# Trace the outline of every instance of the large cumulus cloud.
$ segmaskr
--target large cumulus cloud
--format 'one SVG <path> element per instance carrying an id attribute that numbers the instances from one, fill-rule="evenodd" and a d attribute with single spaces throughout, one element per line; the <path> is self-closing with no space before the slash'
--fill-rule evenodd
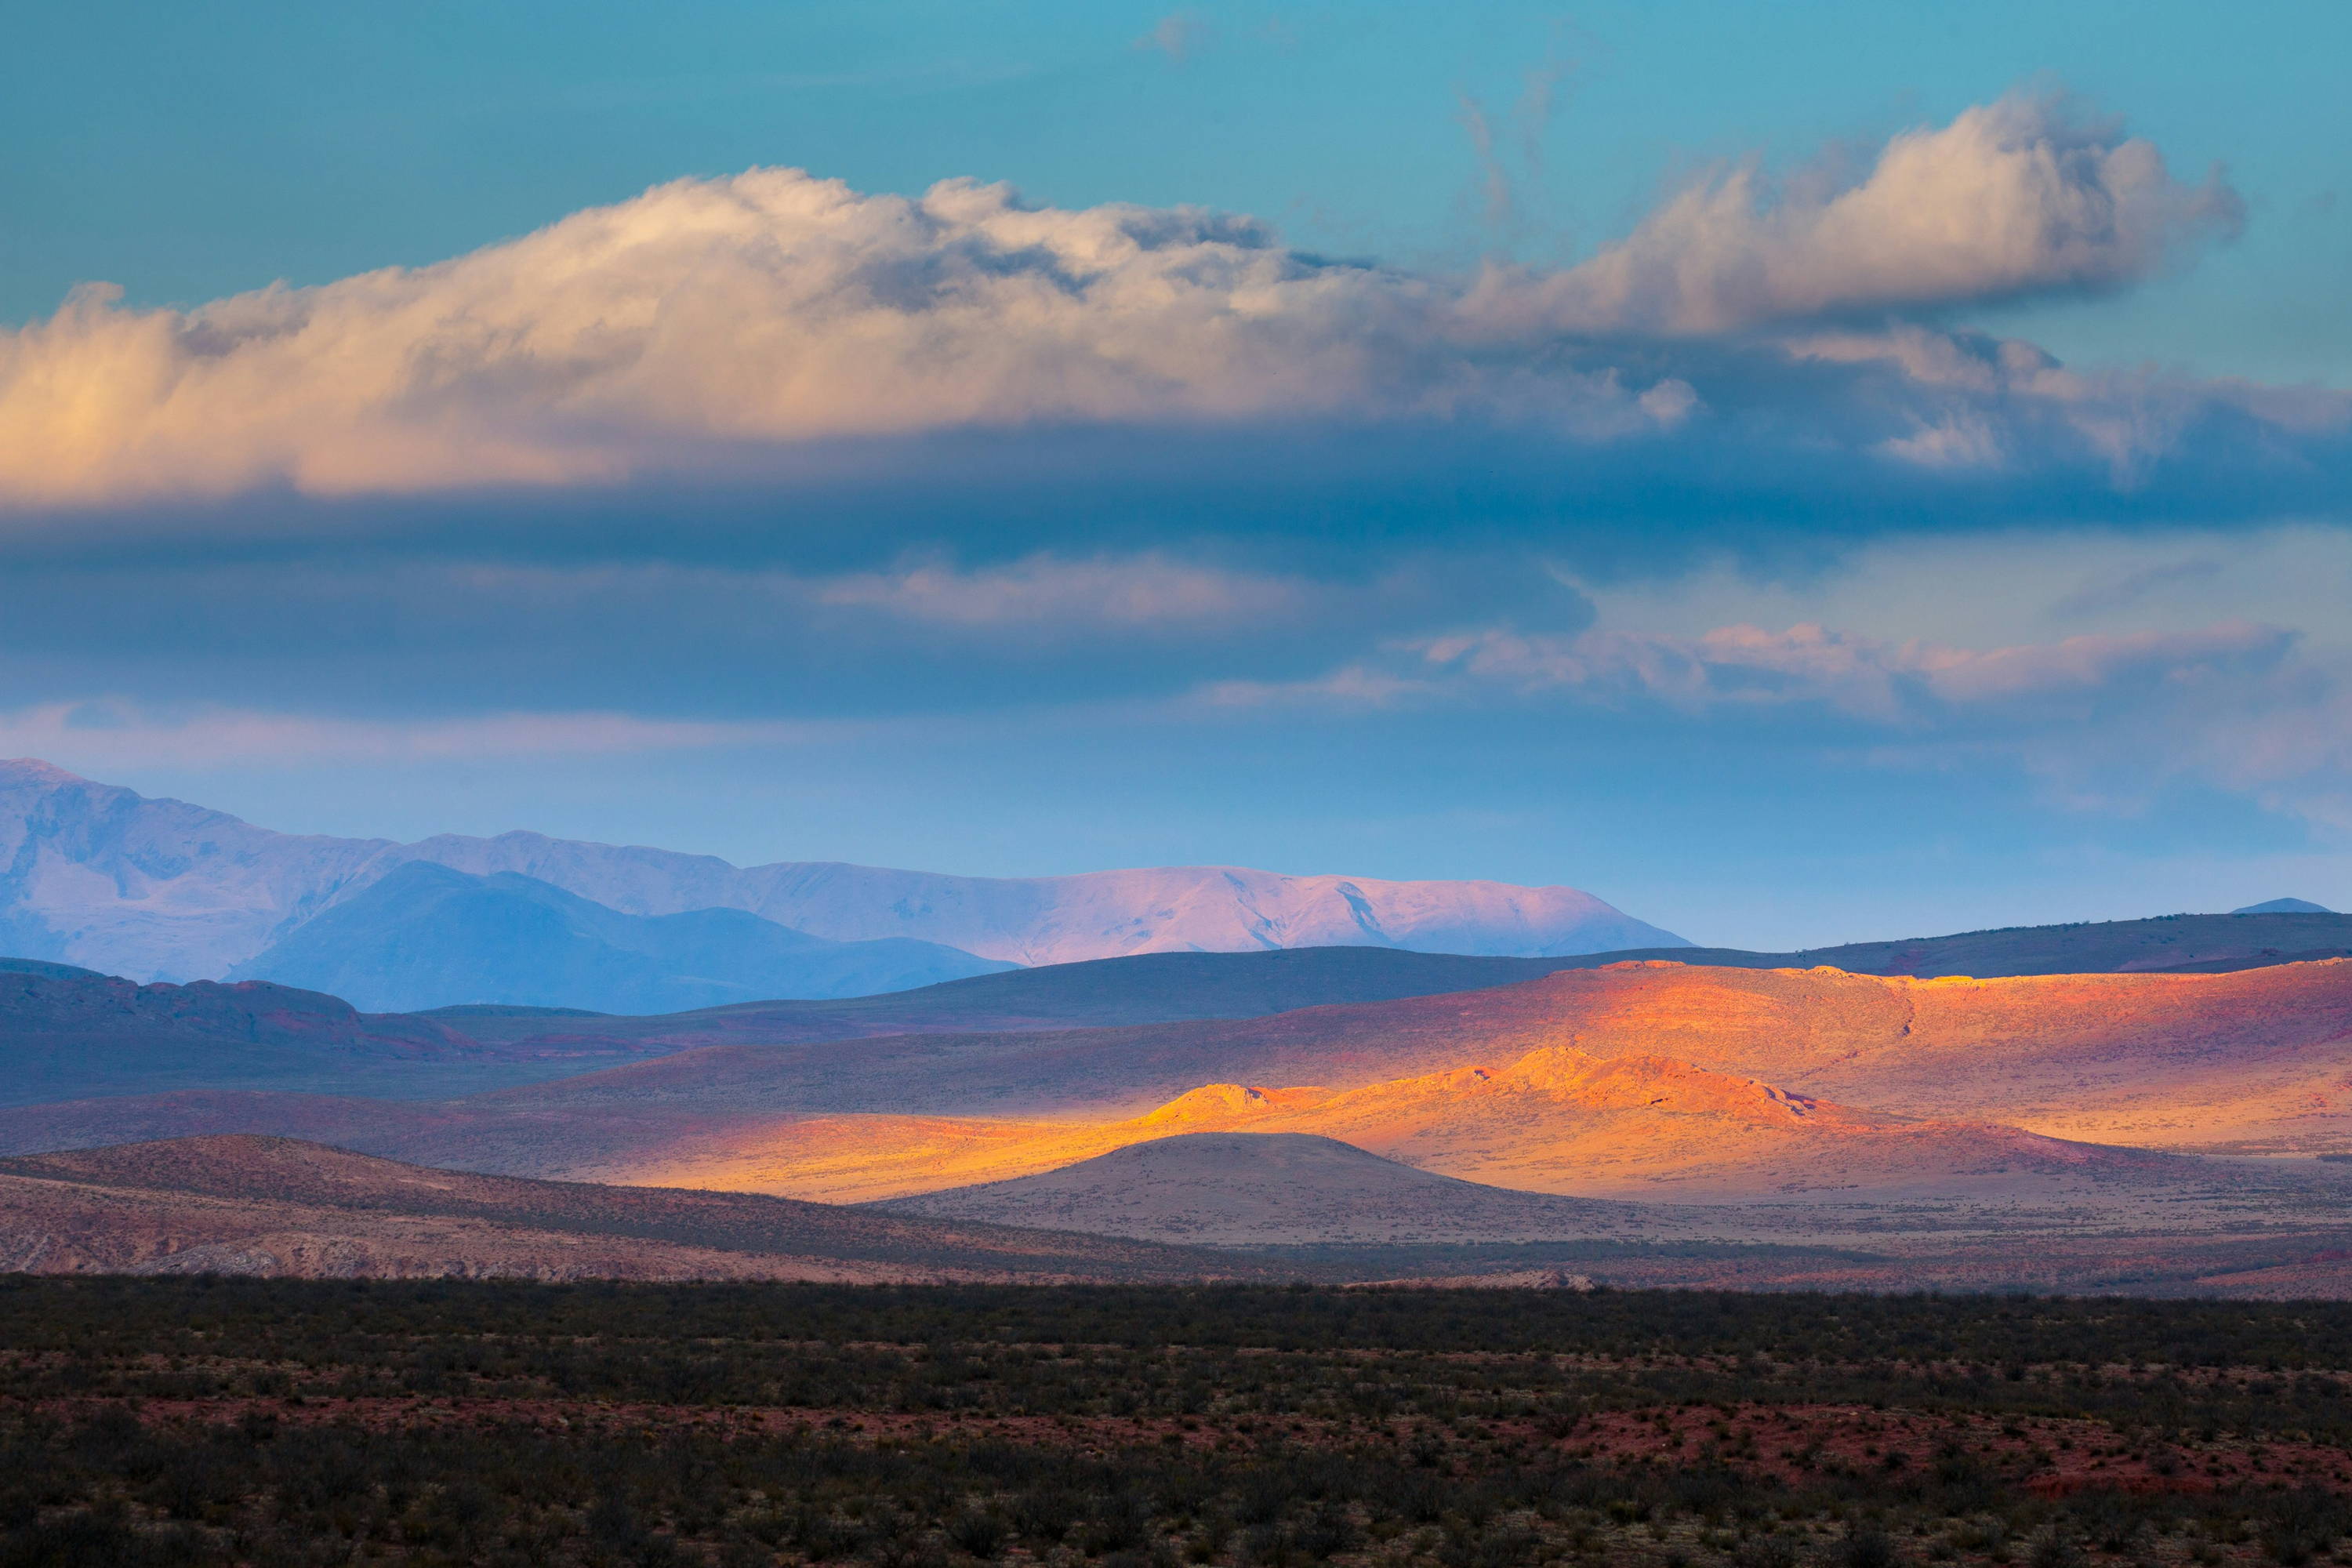
<path id="1" fill-rule="evenodd" d="M 795 170 L 770 168 L 716 181 L 681 181 L 436 267 L 374 272 L 311 289 L 273 288 L 186 312 L 121 310 L 104 289 L 85 290 L 55 317 L 8 340 L 0 364 L 0 487 L 17 501 L 93 501 L 186 493 L 222 494 L 278 483 L 320 494 L 427 489 L 488 483 L 595 484 L 711 448 L 982 427 L 1428 413 L 1474 399 L 1606 430 L 1642 421 L 1634 396 L 1610 378 L 1563 373 L 1530 384 L 1485 372 L 1448 342 L 1454 300 L 1427 280 L 1294 256 L 1249 220 L 1114 205 L 1076 212 L 1024 208 L 1007 188 L 951 180 L 918 199 L 864 195 Z"/>
<path id="2" fill-rule="evenodd" d="M 677 182 L 440 265 L 245 294 L 186 311 L 128 310 L 105 288 L 85 289 L 51 319 L 0 338 L 0 507 L 25 513 L 281 493 L 355 498 L 520 486 L 570 495 L 646 481 L 719 480 L 778 493 L 981 471 L 1045 432 L 1124 431 L 1148 437 L 1103 459 L 1149 469 L 1158 443 L 1244 442 L 1244 458 L 1181 466 L 1275 481 L 1303 465 L 1392 481 L 1451 440 L 1473 451 L 1462 467 L 1521 474 L 1550 506 L 1589 489 L 1639 491 L 1664 474 L 1718 495 L 1781 485 L 1801 469 L 1829 487 L 1983 485 L 1989 478 L 2127 491 L 2170 461 L 2193 468 L 2176 493 L 2277 510 L 2337 468 L 2351 404 L 2333 394 L 2064 370 L 2033 349 L 1927 325 L 1926 314 L 1974 300 L 2126 285 L 2235 225 L 2238 201 L 2223 184 L 2179 182 L 2152 147 L 2041 100 L 2013 99 L 1893 140 L 1864 177 L 1841 190 L 1766 192 L 1752 170 L 1698 184 L 1591 261 L 1561 271 L 1445 278 L 1295 253 L 1255 221 L 1180 208 L 1032 209 L 1005 188 L 950 180 L 919 198 L 866 195 L 791 169 Z M 1286 448 L 1276 430 L 1312 432 L 1321 447 Z M 1499 467 L 1475 449 L 1496 439 L 1510 450 Z M 846 468 L 808 454 L 857 447 Z"/>

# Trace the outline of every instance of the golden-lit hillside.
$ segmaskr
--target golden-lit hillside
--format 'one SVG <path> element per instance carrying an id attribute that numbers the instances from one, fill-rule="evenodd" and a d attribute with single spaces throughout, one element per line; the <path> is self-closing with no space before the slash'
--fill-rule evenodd
<path id="1" fill-rule="evenodd" d="M 751 1190 L 835 1202 L 865 1201 L 1025 1175 L 1177 1132 L 1244 1131 L 1324 1135 L 1428 1171 L 1519 1190 L 1578 1194 L 1719 1196 L 1821 1187 L 1900 1187 L 2030 1173 L 2126 1171 L 2170 1163 L 2156 1156 L 2064 1142 L 1999 1126 L 1915 1119 L 1853 1109 L 1659 1057 L 1599 1055 L 1552 1047 L 1495 1068 L 1475 1066 L 1346 1089 L 1206 1085 L 1139 1117 L 1084 1122 L 855 1115 L 820 1117 L 682 1141 L 677 1148 L 615 1162 L 593 1173 L 602 1179 L 665 1185 Z"/>

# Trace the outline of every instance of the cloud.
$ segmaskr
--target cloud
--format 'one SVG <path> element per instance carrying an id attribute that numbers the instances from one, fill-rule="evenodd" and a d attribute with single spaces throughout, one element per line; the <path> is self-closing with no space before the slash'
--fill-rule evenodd
<path id="1" fill-rule="evenodd" d="M 1164 16 L 1135 43 L 1136 48 L 1159 51 L 1179 65 L 1185 64 L 1210 43 L 1213 33 L 1205 19 L 1192 11 L 1178 11 Z"/>
<path id="2" fill-rule="evenodd" d="M 1610 629 L 1553 637 L 1495 628 L 1401 642 L 1315 677 L 1205 682 L 1169 710 L 1183 716 L 1312 715 L 1390 725 L 1448 712 L 1525 727 L 1533 714 L 1554 713 L 1567 733 L 1598 734 L 1588 721 L 1608 718 L 1616 746 L 1656 747 L 1661 724 L 1735 744 L 1738 757 L 1806 752 L 1831 777 L 1858 767 L 1920 774 L 1995 764 L 2037 781 L 2049 805 L 2119 818 L 2149 814 L 2167 791 L 2184 785 L 2248 803 L 2328 840 L 2352 844 L 2352 659 L 2342 647 L 2314 651 L 2293 631 L 2244 620 L 2183 630 L 2093 635 L 1989 648 L 1875 638 L 1803 623 L 1777 632 L 1740 624 L 1690 636 Z"/>
<path id="3" fill-rule="evenodd" d="M 937 552 L 910 555 L 877 568 L 828 572 L 663 561 L 529 562 L 415 559 L 394 554 L 193 562 L 139 555 L 109 565 L 18 563 L 11 570 L 13 613 L 0 619 L 0 710 L 66 694 L 127 691 L 165 710 L 236 694 L 258 709 L 337 707 L 368 692 L 413 709 L 490 712 L 609 709 L 704 717 L 782 718 L 994 710 L 1061 702 L 1160 698 L 1208 679 L 1284 678 L 1324 668 L 1384 637 L 1428 633 L 1484 615 L 1556 632 L 1590 624 L 1590 602 L 1510 553 L 1422 553 L 1372 562 L 1260 559 L 1167 549 L 966 563 Z"/>
<path id="4" fill-rule="evenodd" d="M 121 698 L 95 698 L 0 710 L 0 755 L 42 757 L 79 768 L 226 767 L 285 764 L 417 762 L 430 760 L 591 757 L 800 743 L 838 733 L 839 727 L 775 721 L 720 722 L 656 719 L 614 712 L 515 712 L 414 720 L 372 720 L 219 706 L 156 710 Z"/>
<path id="5" fill-rule="evenodd" d="M 715 449 L 1021 426 L 1412 416 L 1506 403 L 1518 415 L 1610 433 L 1652 424 L 1616 374 L 1564 370 L 1533 384 L 1489 375 L 1448 345 L 1451 297 L 1434 281 L 1294 255 L 1253 221 L 1188 209 L 1027 209 L 1008 188 L 950 180 L 919 199 L 864 195 L 795 170 L 762 170 L 720 181 L 682 181 L 434 268 L 378 271 L 309 290 L 274 288 L 185 312 L 123 310 L 109 289 L 84 289 L 54 318 L 0 340 L 0 494 L 20 502 L 80 502 L 284 486 L 320 496 L 493 485 L 592 485 L 711 459 Z"/>
<path id="6" fill-rule="evenodd" d="M 1753 163 L 1690 185 L 1642 223 L 1632 236 L 1576 268 L 1546 278 L 1497 279 L 1496 305 L 1512 318 L 1582 330 L 1705 334 L 1824 315 L 1933 308 L 2053 292 L 2109 290 L 2144 279 L 2198 244 L 2238 232 L 2244 203 L 2217 174 L 2195 187 L 2174 179 L 2154 145 L 2078 118 L 2062 98 L 2020 94 L 1966 110 L 1947 127 L 1909 131 L 1891 140 L 1862 182 L 1826 193 L 1770 184 Z"/>
<path id="7" fill-rule="evenodd" d="M 47 540 L 81 537 L 78 516 L 215 501 L 194 529 L 210 537 L 320 524 L 317 499 L 504 493 L 489 528 L 581 527 L 577 515 L 513 504 L 514 489 L 587 497 L 733 487 L 841 515 L 884 493 L 935 541 L 996 510 L 1033 520 L 1036 507 L 990 499 L 1061 482 L 1074 505 L 1132 512 L 1131 493 L 1199 494 L 1202 528 L 1236 527 L 1234 502 L 1303 517 L 1351 484 L 1392 499 L 1420 482 L 1460 495 L 1463 475 L 1496 494 L 1482 509 L 1556 514 L 1568 502 L 1660 506 L 1701 490 L 1694 513 L 1760 494 L 1853 497 L 1888 485 L 1981 511 L 1988 476 L 2025 487 L 2016 505 L 2047 509 L 2177 472 L 2163 505 L 2277 511 L 2338 488 L 2352 399 L 2335 392 L 2067 371 L 2029 346 L 1907 321 L 1821 326 L 1819 319 L 2129 283 L 2236 221 L 2227 186 L 2178 183 L 2151 147 L 2019 98 L 1895 139 L 1862 184 L 1831 195 L 1767 195 L 1751 169 L 1685 192 L 1620 245 L 1565 272 L 1489 271 L 1470 280 L 1299 254 L 1255 220 L 1186 208 L 1024 206 L 1009 188 L 954 179 L 914 198 L 865 195 L 792 169 L 676 182 L 446 262 L 236 296 L 189 310 L 129 309 L 105 286 L 82 289 L 53 318 L 0 336 L 0 508 Z M 390 526 L 346 508 L 333 528 Z"/>
<path id="8" fill-rule="evenodd" d="M 2185 630 L 2088 635 L 1990 648 L 1874 638 L 1803 623 L 1777 632 L 1740 624 L 1690 636 L 1613 629 L 1559 637 L 1494 628 L 1393 643 L 1382 653 L 1306 679 L 1205 683 L 1178 706 L 1184 710 L 1295 710 L 1336 714 L 1565 706 L 1626 720 L 1739 726 L 1748 745 L 1768 739 L 1879 766 L 1915 769 L 1991 757 L 2025 770 L 2069 807 L 2129 814 L 2146 809 L 2158 792 L 2182 780 L 2238 796 L 2333 835 L 2352 837 L 2352 660 L 2341 647 L 2307 654 L 2296 632 L 2241 619 Z"/>
<path id="9" fill-rule="evenodd" d="M 942 561 L 903 566 L 889 572 L 849 574 L 812 586 L 813 597 L 823 605 L 877 609 L 905 620 L 961 627 L 1049 626 L 1064 634 L 1088 628 L 1200 627 L 1254 617 L 1294 615 L 1303 608 L 1314 589 L 1300 582 L 1179 562 L 1157 554 L 1133 558 L 1066 561 L 1038 555 L 1003 568 L 967 571 Z"/>
<path id="10" fill-rule="evenodd" d="M 1685 711 L 1811 704 L 1859 719 L 1907 730 L 1991 715 L 2007 723 L 2071 722 L 2163 689 L 2265 672 L 2276 667 L 2296 640 L 2288 630 L 2236 621 L 2192 631 L 2078 636 L 2053 643 L 1980 650 L 1922 642 L 1892 643 L 1803 624 L 1775 633 L 1745 624 L 1717 628 L 1696 637 L 1596 630 L 1573 637 L 1531 637 L 1500 629 L 1431 639 L 1405 646 L 1430 669 L 1525 693 L 1571 692 L 1598 703 L 1652 701 Z"/>

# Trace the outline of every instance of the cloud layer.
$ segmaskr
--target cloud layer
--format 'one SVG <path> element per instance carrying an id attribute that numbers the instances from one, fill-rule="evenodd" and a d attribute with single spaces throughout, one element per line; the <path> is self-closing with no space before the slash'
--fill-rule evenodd
<path id="1" fill-rule="evenodd" d="M 1496 270 L 1462 280 L 1297 254 L 1253 220 L 1182 208 L 1032 209 L 1005 187 L 950 180 L 919 198 L 866 195 L 788 168 L 675 183 L 432 268 L 376 271 L 313 289 L 270 288 L 185 311 L 126 310 L 104 285 L 83 289 L 51 319 L 0 337 L 0 510 L 55 511 L 287 492 L 313 497 L 418 495 L 496 486 L 590 492 L 649 479 L 749 484 L 788 496 L 815 482 L 811 452 L 861 441 L 872 476 L 971 460 L 887 447 L 954 434 L 1148 430 L 1179 442 L 1295 429 L 1374 431 L 1386 454 L 1505 435 L 1518 463 L 1573 489 L 1618 453 L 1735 491 L 1833 459 L 1845 484 L 1877 468 L 1930 484 L 2057 470 L 2128 486 L 2227 426 L 2232 476 L 2250 460 L 2291 490 L 2341 459 L 2352 402 L 2333 394 L 2065 372 L 2032 348 L 1885 318 L 1988 300 L 2126 285 L 2236 226 L 2241 204 L 2224 184 L 2176 181 L 2154 148 L 2041 99 L 2013 98 L 1891 141 L 1864 178 L 1842 188 L 1769 190 L 1753 168 L 1698 183 L 1592 260 L 1554 274 Z"/>
<path id="2" fill-rule="evenodd" d="M 1729 824 L 1771 767 L 1793 821 L 1865 775 L 1907 826 L 1907 778 L 1951 801 L 2019 786 L 2131 821 L 2155 790 L 2204 792 L 2179 816 L 2252 836 L 2352 833 L 2352 647 L 2343 632 L 2352 395 L 2147 369 L 2087 369 L 1965 325 L 1973 304 L 2130 288 L 2235 231 L 2242 203 L 2223 180 L 2176 178 L 2155 148 L 2050 99 L 2015 97 L 1896 137 L 1844 178 L 1717 171 L 1576 266 L 1445 275 L 1297 253 L 1255 220 L 1181 208 L 1030 208 L 1006 188 L 952 180 L 919 197 L 869 196 L 791 169 L 675 183 L 444 263 L 155 311 L 93 289 L 0 343 L 0 546 L 16 594 L 0 626 L 0 747 L 105 770 L 343 770 L 375 789 L 419 768 L 585 789 L 628 764 L 835 787 L 856 820 L 894 789 L 962 835 L 1000 819 L 1109 813 L 1156 858 L 1236 855 L 1130 826 L 1225 794 L 1219 835 L 1291 799 L 1315 834 L 1442 811 L 1494 814 L 1507 860 L 1532 823 L 1639 813 L 1678 789 Z"/>
<path id="3" fill-rule="evenodd" d="M 1559 717 L 1607 713 L 1643 723 L 1678 722 L 1743 733 L 1748 744 L 1797 745 L 1885 768 L 1932 769 L 1963 759 L 2005 761 L 2042 779 L 2066 805 L 2130 813 L 2180 781 L 2234 795 L 2334 837 L 2352 836 L 2352 650 L 2339 644 L 2308 651 L 2295 630 L 2236 619 L 2188 629 L 2083 635 L 1988 648 L 1882 638 L 1804 623 L 1776 631 L 1741 623 L 1691 635 L 1598 628 L 1573 635 L 1526 634 L 1504 626 L 1393 643 L 1380 654 L 1301 681 L 1211 683 L 1191 700 L 1207 709 L 1359 713 L 1472 710 Z"/>

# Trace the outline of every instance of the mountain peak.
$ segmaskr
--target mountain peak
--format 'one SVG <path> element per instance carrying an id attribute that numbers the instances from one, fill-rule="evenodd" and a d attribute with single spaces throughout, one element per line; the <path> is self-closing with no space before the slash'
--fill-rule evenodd
<path id="1" fill-rule="evenodd" d="M 84 784 L 91 782 L 39 758 L 0 758 L 0 773 L 14 774 L 30 780 L 51 784 Z"/>
<path id="2" fill-rule="evenodd" d="M 2236 909 L 2229 912 L 2239 915 L 2297 913 L 2309 914 L 2329 914 L 2336 912 L 2325 906 L 2305 900 L 2288 897 L 2276 899 Z"/>

